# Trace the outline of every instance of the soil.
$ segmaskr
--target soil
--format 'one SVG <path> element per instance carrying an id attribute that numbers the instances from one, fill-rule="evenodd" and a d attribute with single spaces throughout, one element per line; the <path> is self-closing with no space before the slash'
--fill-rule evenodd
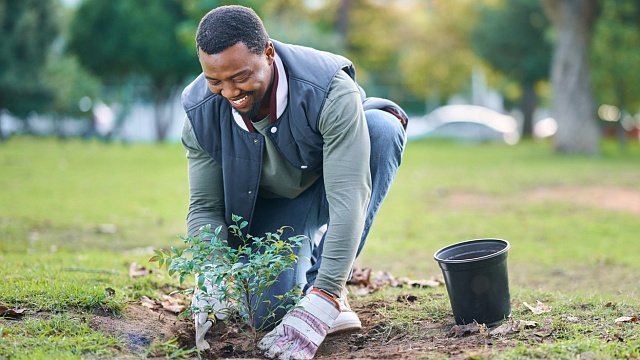
<path id="1" fill-rule="evenodd" d="M 480 333 L 465 334 L 461 335 L 452 330 L 454 326 L 453 317 L 447 325 L 425 322 L 419 323 L 419 336 L 392 331 L 375 309 L 387 306 L 383 301 L 365 303 L 358 303 L 355 298 L 351 307 L 358 313 L 363 325 L 362 331 L 337 334 L 328 337 L 321 346 L 316 355 L 315 359 L 413 359 L 430 355 L 444 356 L 453 359 L 467 359 L 471 356 L 490 352 L 513 345 L 508 339 L 496 340 Z M 163 342 L 176 338 L 182 348 L 194 348 L 194 329 L 191 321 L 177 319 L 176 315 L 164 310 L 151 310 L 137 303 L 130 303 L 121 316 L 98 315 L 92 318 L 91 325 L 94 329 L 117 336 L 126 344 L 127 349 L 123 349 L 122 358 L 139 354 L 149 347 L 153 342 Z M 216 323 L 205 337 L 212 347 L 202 354 L 202 358 L 209 359 L 227 358 L 250 359 L 262 359 L 261 355 L 254 351 L 252 341 L 234 325 Z M 164 357 L 163 353 L 154 355 Z"/>

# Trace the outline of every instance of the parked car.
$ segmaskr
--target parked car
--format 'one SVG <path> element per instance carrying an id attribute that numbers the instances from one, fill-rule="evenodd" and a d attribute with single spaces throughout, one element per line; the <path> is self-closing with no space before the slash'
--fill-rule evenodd
<path id="1" fill-rule="evenodd" d="M 473 105 L 447 105 L 436 109 L 422 118 L 413 119 L 413 129 L 408 129 L 409 138 L 438 138 L 451 139 L 470 142 L 500 142 L 512 145 L 517 143 L 520 138 L 517 122 L 512 116 L 506 115 L 485 107 Z"/>

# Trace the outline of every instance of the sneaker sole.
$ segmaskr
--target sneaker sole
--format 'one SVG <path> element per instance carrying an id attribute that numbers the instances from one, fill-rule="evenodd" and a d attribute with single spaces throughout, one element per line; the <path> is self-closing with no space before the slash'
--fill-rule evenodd
<path id="1" fill-rule="evenodd" d="M 330 327 L 327 332 L 327 335 L 332 335 L 349 332 L 358 331 L 362 329 L 362 325 L 360 320 L 357 321 L 353 320 L 355 321 L 343 322 L 335 326 Z"/>

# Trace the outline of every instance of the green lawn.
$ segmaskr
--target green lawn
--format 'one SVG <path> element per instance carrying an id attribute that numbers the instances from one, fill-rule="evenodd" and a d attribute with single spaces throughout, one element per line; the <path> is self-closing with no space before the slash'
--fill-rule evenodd
<path id="1" fill-rule="evenodd" d="M 509 273 L 515 303 L 543 297 L 559 311 L 576 311 L 585 316 L 597 316 L 603 320 L 589 325 L 589 331 L 571 326 L 552 342 L 528 347 L 525 341 L 503 353 L 505 357 L 568 357 L 602 347 L 597 354 L 614 357 L 640 357 L 638 325 L 630 324 L 623 343 L 609 344 L 603 336 L 586 336 L 610 331 L 605 324 L 640 307 L 640 261 L 636 261 L 640 250 L 640 213 L 631 206 L 597 197 L 610 192 L 628 196 L 624 200 L 640 199 L 640 145 L 634 144 L 623 154 L 612 144 L 605 144 L 602 157 L 554 156 L 548 143 L 527 142 L 511 147 L 495 145 L 472 145 L 425 141 L 409 143 L 399 175 L 379 214 L 358 264 L 414 278 L 428 278 L 440 272 L 432 256 L 438 248 L 462 240 L 492 237 L 510 240 Z M 188 196 L 185 155 L 180 145 L 130 145 L 46 139 L 14 138 L 0 145 L 0 281 L 0 305 L 27 309 L 31 315 L 44 310 L 48 316 L 29 316 L 20 321 L 0 320 L 0 358 L 67 358 L 120 356 L 124 350 L 118 339 L 87 328 L 87 317 L 99 309 L 117 314 L 127 302 L 145 296 L 157 297 L 162 287 L 176 282 L 158 271 L 147 277 L 132 279 L 126 274 L 132 260 L 145 265 L 153 249 L 182 244 L 178 237 L 184 233 Z M 395 326 L 408 326 L 420 315 L 392 310 L 384 314 L 399 321 Z M 438 306 L 431 321 L 442 321 L 449 311 L 446 299 L 420 306 Z M 580 303 L 591 304 L 590 310 L 571 308 L 577 298 Z M 603 305 L 612 301 L 622 304 L 615 311 Z M 61 339 L 59 343 L 37 341 L 43 337 Z M 105 292 L 106 287 L 115 290 L 115 295 Z"/>

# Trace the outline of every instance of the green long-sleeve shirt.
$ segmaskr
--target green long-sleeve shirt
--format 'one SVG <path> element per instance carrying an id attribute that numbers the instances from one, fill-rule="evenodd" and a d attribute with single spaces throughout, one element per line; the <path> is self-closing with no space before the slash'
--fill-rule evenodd
<path id="1" fill-rule="evenodd" d="M 347 74 L 340 71 L 333 80 L 319 119 L 318 128 L 324 139 L 322 172 L 329 208 L 330 223 L 326 234 L 321 265 L 314 286 L 336 294 L 340 293 L 351 269 L 362 233 L 371 190 L 370 170 L 369 165 L 370 141 L 358 88 Z M 210 224 L 214 227 L 224 224 L 224 202 L 222 169 L 199 144 L 188 119 L 183 128 L 182 142 L 187 151 L 190 192 L 189 212 L 187 219 L 188 234 L 194 234 L 202 226 Z M 321 175 L 300 171 L 283 158 L 268 137 L 266 137 L 259 196 L 294 198 L 314 183 Z M 268 126 L 268 118 L 254 124 L 257 131 L 263 135 Z"/>

